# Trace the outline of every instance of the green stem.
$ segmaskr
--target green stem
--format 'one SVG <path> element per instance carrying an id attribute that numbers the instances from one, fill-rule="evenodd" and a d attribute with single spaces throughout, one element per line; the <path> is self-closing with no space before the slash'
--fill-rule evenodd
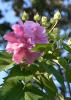
<path id="1" fill-rule="evenodd" d="M 53 29 L 54 29 L 58 22 L 58 19 L 56 22 L 48 33 L 51 33 Z"/>

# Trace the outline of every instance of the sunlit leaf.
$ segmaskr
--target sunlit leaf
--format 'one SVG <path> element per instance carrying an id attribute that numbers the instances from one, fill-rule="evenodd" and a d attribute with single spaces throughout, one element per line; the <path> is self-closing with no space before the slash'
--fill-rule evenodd
<path id="1" fill-rule="evenodd" d="M 0 52 L 0 71 L 6 70 L 11 68 L 11 66 L 12 68 L 15 63 L 12 61 L 12 59 L 11 55 L 6 52 Z"/>

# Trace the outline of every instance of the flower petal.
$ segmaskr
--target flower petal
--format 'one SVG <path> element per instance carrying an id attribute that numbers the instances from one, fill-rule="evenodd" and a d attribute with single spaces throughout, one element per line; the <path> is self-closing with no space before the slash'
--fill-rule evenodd
<path id="1" fill-rule="evenodd" d="M 14 49 L 12 47 L 12 43 L 8 42 L 7 46 L 6 47 L 7 52 L 12 53 L 13 53 Z"/>
<path id="2" fill-rule="evenodd" d="M 16 42 L 17 40 L 16 36 L 15 36 L 14 32 L 10 32 L 4 35 L 4 39 L 10 42 Z"/>
<path id="3" fill-rule="evenodd" d="M 17 36 L 21 36 L 22 37 L 24 33 L 24 31 L 23 26 L 19 25 L 20 24 L 16 24 L 12 26 L 12 28 Z"/>
<path id="4" fill-rule="evenodd" d="M 9 53 L 13 52 L 13 51 L 23 47 L 24 46 L 23 43 L 14 43 L 8 42 L 7 46 L 6 47 L 7 52 L 11 52 Z"/>
<path id="5" fill-rule="evenodd" d="M 35 44 L 44 44 L 48 43 L 48 39 L 47 36 L 44 36 L 43 33 L 40 37 L 39 35 L 35 37 L 34 42 L 35 40 Z"/>
<path id="6" fill-rule="evenodd" d="M 32 64 L 41 54 L 40 52 L 27 52 L 26 57 L 26 61 L 28 64 Z"/>
<path id="7" fill-rule="evenodd" d="M 33 42 L 36 43 L 40 43 L 38 44 L 44 43 L 42 44 L 48 43 L 48 39 L 45 33 L 46 33 L 45 28 L 44 30 L 44 26 L 43 28 L 39 23 L 36 23 L 32 21 L 26 21 L 24 24 L 24 32 L 25 32 L 24 36 L 27 37 L 31 37 Z"/>
<path id="8" fill-rule="evenodd" d="M 19 49 L 16 51 L 14 51 L 13 58 L 12 60 L 16 62 L 18 64 L 22 62 L 23 59 L 24 61 L 25 55 L 25 51 L 23 49 Z"/>

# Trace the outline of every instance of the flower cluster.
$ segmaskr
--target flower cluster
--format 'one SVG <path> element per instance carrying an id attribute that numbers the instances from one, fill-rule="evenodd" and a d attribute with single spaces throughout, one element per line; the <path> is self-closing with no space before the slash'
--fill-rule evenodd
<path id="1" fill-rule="evenodd" d="M 8 43 L 6 47 L 7 52 L 12 53 L 13 55 L 13 61 L 14 61 L 18 64 L 22 62 L 23 60 L 27 62 L 26 63 L 30 64 L 34 62 L 34 60 L 40 56 L 41 56 L 42 52 L 38 52 L 32 51 L 32 48 L 37 44 L 47 44 L 48 42 L 47 35 L 46 37 L 46 32 L 43 26 L 42 26 L 38 23 L 36 23 L 32 21 L 27 21 L 23 23 L 22 21 L 19 21 L 18 24 L 13 25 L 12 27 L 13 31 L 8 33 L 4 35 L 4 39 L 8 41 Z"/>

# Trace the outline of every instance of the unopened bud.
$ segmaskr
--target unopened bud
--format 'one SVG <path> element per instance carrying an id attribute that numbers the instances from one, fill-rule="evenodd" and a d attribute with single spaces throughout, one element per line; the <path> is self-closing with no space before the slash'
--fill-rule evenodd
<path id="1" fill-rule="evenodd" d="M 51 24 L 53 24 L 57 21 L 53 18 L 51 18 L 50 21 Z"/>
<path id="2" fill-rule="evenodd" d="M 35 21 L 39 21 L 40 19 L 40 17 L 38 13 L 35 15 L 34 14 L 34 19 Z"/>
<path id="3" fill-rule="evenodd" d="M 27 13 L 24 11 L 22 15 L 22 20 L 25 21 L 29 18 Z"/>
<path id="4" fill-rule="evenodd" d="M 47 17 L 43 16 L 41 20 L 42 25 L 46 26 L 47 24 Z"/>
<path id="5" fill-rule="evenodd" d="M 59 11 L 57 11 L 54 15 L 54 19 L 59 20 L 61 19 L 61 15 Z"/>
<path id="6" fill-rule="evenodd" d="M 58 34 L 59 33 L 59 29 L 58 28 L 54 28 L 53 30 L 53 34 Z"/>
<path id="7" fill-rule="evenodd" d="M 70 37 L 67 43 L 71 49 L 71 39 Z"/>

